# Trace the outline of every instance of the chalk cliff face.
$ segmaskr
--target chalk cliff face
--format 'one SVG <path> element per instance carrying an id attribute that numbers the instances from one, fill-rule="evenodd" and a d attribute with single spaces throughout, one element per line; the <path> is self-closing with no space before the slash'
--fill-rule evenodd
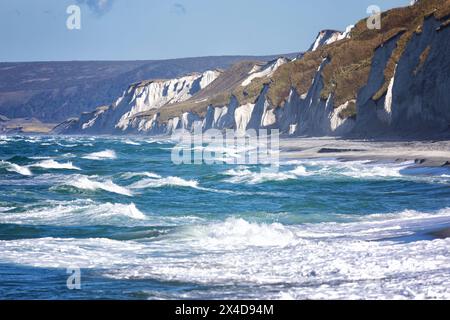
<path id="1" fill-rule="evenodd" d="M 251 84 L 254 79 L 271 77 L 279 67 L 288 62 L 289 60 L 285 58 L 279 58 L 275 60 L 274 60 L 263 66 L 255 65 L 253 69 L 249 72 L 249 76 L 241 83 L 242 87 L 245 87 Z"/>
<path id="2" fill-rule="evenodd" d="M 55 130 L 63 132 L 80 133 L 105 134 L 136 133 L 143 132 L 156 134 L 160 133 L 164 133 L 164 125 L 160 129 L 157 122 L 157 115 L 150 119 L 137 117 L 140 113 L 154 109 L 158 109 L 166 105 L 184 101 L 188 99 L 206 87 L 220 75 L 220 71 L 207 71 L 203 73 L 197 73 L 175 79 L 167 80 L 142 82 L 131 85 L 111 106 L 101 107 L 91 113 L 85 113 L 80 117 L 79 121 L 70 120 Z M 190 127 L 189 116 L 184 116 L 185 124 Z"/>
<path id="3" fill-rule="evenodd" d="M 389 11 L 383 15 L 386 28 L 379 31 L 368 31 L 365 19 L 341 32 L 328 30 L 320 32 L 309 51 L 292 61 L 281 57 L 268 63 L 249 63 L 222 73 L 214 71 L 163 81 L 143 82 L 133 85 L 111 106 L 98 108 L 95 112 L 82 115 L 78 121 L 73 119 L 60 125 L 55 131 L 62 133 L 127 133 L 157 135 L 171 134 L 175 129 L 194 130 L 194 128 L 223 130 L 228 129 L 242 130 L 263 128 L 280 130 L 283 135 L 312 136 L 347 136 L 374 137 L 386 135 L 431 137 L 436 135 L 450 135 L 450 54 L 450 0 L 421 0 L 411 6 Z"/>

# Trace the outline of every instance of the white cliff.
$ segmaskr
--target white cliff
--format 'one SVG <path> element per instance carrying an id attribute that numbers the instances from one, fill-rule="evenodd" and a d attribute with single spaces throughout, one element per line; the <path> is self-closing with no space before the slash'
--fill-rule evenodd
<path id="1" fill-rule="evenodd" d="M 171 104 L 185 101 L 209 85 L 220 75 L 220 71 L 207 71 L 203 73 L 197 73 L 169 80 L 145 81 L 131 85 L 110 107 L 102 107 L 91 113 L 84 113 L 77 122 L 71 121 L 70 126 L 65 130 L 76 133 L 110 134 L 125 133 L 138 133 L 163 134 L 168 126 L 159 124 L 159 115 L 155 114 L 151 118 L 138 116 L 139 114 L 153 110 L 157 110 L 163 107 Z M 190 121 L 185 119 L 187 123 L 188 126 Z"/>
<path id="2" fill-rule="evenodd" d="M 123 114 L 116 126 L 119 129 L 124 131 L 129 128 L 131 119 L 137 114 L 154 109 L 158 109 L 166 105 L 185 101 L 190 98 L 196 93 L 205 88 L 217 78 L 221 73 L 217 71 L 207 71 L 202 74 L 194 74 L 179 78 L 165 81 L 155 81 L 143 86 L 139 86 L 131 93 L 131 99 L 121 99 L 118 105 L 119 109 L 121 103 L 125 103 L 129 111 Z"/>
<path id="3" fill-rule="evenodd" d="M 242 131 L 241 132 L 246 130 L 249 122 L 250 122 L 255 106 L 255 104 L 248 103 L 237 108 L 235 112 L 235 121 L 236 125 L 235 129 L 238 131 Z"/>
<path id="4" fill-rule="evenodd" d="M 68 130 L 72 133 L 139 133 L 153 135 L 170 134 L 179 129 L 187 130 L 230 129 L 241 131 L 260 128 L 279 129 L 281 134 L 307 136 L 373 136 L 396 133 L 439 132 L 448 132 L 450 125 L 450 85 L 447 74 L 442 71 L 450 69 L 450 60 L 446 53 L 450 51 L 450 32 L 449 23 L 430 16 L 424 22 L 422 30 L 413 34 L 399 60 L 390 79 L 385 79 L 385 71 L 399 40 L 403 33 L 399 33 L 375 48 L 367 80 L 354 96 L 349 96 L 346 102 L 336 107 L 334 97 L 340 97 L 336 91 L 324 96 L 325 81 L 322 73 L 333 57 L 323 58 L 306 92 L 298 92 L 295 87 L 285 88 L 284 94 L 289 93 L 282 105 L 272 106 L 268 97 L 272 77 L 282 65 L 294 62 L 281 58 L 264 65 L 251 65 L 235 78 L 229 87 L 218 85 L 219 81 L 186 103 L 170 109 L 171 118 L 161 121 L 160 114 L 166 106 L 188 100 L 215 80 L 220 75 L 216 70 L 170 80 L 145 82 L 134 85 L 109 108 L 100 108 L 89 114 L 83 114 L 78 122 L 72 120 L 61 126 L 61 130 Z M 349 38 L 353 27 L 349 26 L 344 33 L 330 30 L 322 31 L 311 48 L 312 52 L 324 45 Z M 255 79 L 268 78 L 259 94 L 240 103 L 235 89 L 245 90 Z M 227 103 L 221 100 L 220 105 L 208 104 L 215 100 L 210 98 L 223 92 L 231 97 Z M 167 112 L 163 118 L 167 119 Z"/>
<path id="5" fill-rule="evenodd" d="M 390 124 L 392 119 L 392 107 L 393 89 L 395 81 L 395 72 L 394 70 L 394 74 L 389 83 L 388 89 L 384 100 L 384 108 L 380 110 L 378 110 L 378 118 L 382 121 L 387 124 Z"/>
<path id="6" fill-rule="evenodd" d="M 242 86 L 244 87 L 250 85 L 251 83 L 254 79 L 271 77 L 278 68 L 289 61 L 288 59 L 284 58 L 280 58 L 278 59 L 270 62 L 264 66 L 255 66 L 250 72 L 248 78 L 247 78 L 242 82 Z"/>

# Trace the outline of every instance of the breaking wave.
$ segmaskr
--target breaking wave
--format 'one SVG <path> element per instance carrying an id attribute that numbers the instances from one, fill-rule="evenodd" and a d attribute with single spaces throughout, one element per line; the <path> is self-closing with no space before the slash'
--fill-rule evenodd
<path id="1" fill-rule="evenodd" d="M 133 141 L 129 139 L 123 141 L 124 143 L 129 145 L 140 146 L 140 143 Z"/>
<path id="2" fill-rule="evenodd" d="M 130 186 L 131 189 L 139 189 L 154 188 L 158 188 L 167 186 L 176 187 L 182 187 L 199 188 L 198 182 L 194 180 L 187 180 L 177 177 L 163 177 L 165 178 L 149 179 L 144 179 L 139 181 L 135 183 Z"/>
<path id="3" fill-rule="evenodd" d="M 235 169 L 232 169 L 225 171 L 224 175 L 230 176 L 232 177 L 225 180 L 225 181 L 230 183 L 237 184 L 241 183 L 254 184 L 259 184 L 272 181 L 281 181 L 298 179 L 299 176 L 305 176 L 309 174 L 304 167 L 300 166 L 295 169 L 290 171 L 273 171 L 269 169 L 262 169 L 258 172 L 249 170 L 247 167 L 239 167 Z"/>
<path id="4" fill-rule="evenodd" d="M 341 223 L 327 223 L 287 226 L 276 223 L 256 223 L 238 218 L 230 218 L 225 221 L 177 228 L 171 233 L 154 241 L 139 242 L 102 239 L 74 239 L 48 238 L 27 240 L 0 241 L 0 261 L 49 268 L 65 268 L 69 260 L 77 256 L 77 266 L 84 268 L 95 268 L 105 276 L 116 279 L 154 279 L 162 281 L 177 281 L 209 285 L 224 285 L 235 282 L 247 288 L 242 297 L 253 297 L 277 298 L 289 296 L 298 299 L 346 298 L 350 296 L 356 299 L 383 298 L 450 298 L 450 291 L 446 285 L 450 274 L 448 249 L 450 245 L 450 239 L 439 239 L 428 241 L 401 242 L 392 240 L 372 241 L 376 237 L 403 235 L 405 230 L 424 220 L 445 219 L 450 223 L 450 210 L 446 209 L 438 213 L 409 212 L 383 224 L 375 217 L 364 219 L 364 228 L 359 227 L 361 222 Z M 258 286 L 254 296 L 248 286 Z M 266 291 L 260 286 L 268 286 Z M 160 254 L 169 251 L 170 255 Z M 280 290 L 273 289 L 279 285 Z M 362 230 L 370 230 L 368 234 Z"/>
<path id="5" fill-rule="evenodd" d="M 129 172 L 122 174 L 122 176 L 125 179 L 130 179 L 136 177 L 145 177 L 157 179 L 161 178 L 161 176 L 155 173 L 149 172 Z"/>
<path id="6" fill-rule="evenodd" d="M 23 224 L 40 225 L 44 224 L 49 225 L 76 225 L 80 226 L 91 225 L 127 225 L 131 223 L 146 220 L 146 215 L 136 208 L 135 203 L 127 204 L 100 203 L 90 200 L 76 200 L 74 201 L 63 202 L 49 201 L 40 206 L 32 205 L 25 207 L 22 211 L 11 210 L 15 208 L 5 209 L 0 217 L 0 222 L 4 223 Z"/>
<path id="7" fill-rule="evenodd" d="M 31 166 L 33 167 L 37 167 L 47 169 L 56 169 L 75 170 L 81 170 L 81 169 L 73 165 L 72 162 L 63 163 L 59 163 L 54 160 L 45 160 Z"/>
<path id="8" fill-rule="evenodd" d="M 0 168 L 4 168 L 6 171 L 13 172 L 17 173 L 24 176 L 32 176 L 32 173 L 29 168 L 12 163 L 7 161 L 1 160 L 0 163 Z"/>
<path id="9" fill-rule="evenodd" d="M 78 189 L 93 191 L 99 190 L 103 190 L 108 192 L 113 193 L 124 195 L 129 197 L 133 196 L 132 192 L 128 189 L 124 187 L 118 185 L 113 182 L 109 179 L 102 181 L 93 180 L 93 178 L 81 175 L 77 175 L 79 176 L 74 176 L 67 182 L 64 184 L 74 187 Z"/>
<path id="10" fill-rule="evenodd" d="M 342 161 L 330 159 L 322 160 L 323 159 L 311 160 L 296 160 L 283 163 L 286 165 L 299 165 L 304 168 L 306 168 L 305 172 L 309 175 L 318 175 L 345 176 L 359 179 L 382 178 L 396 178 L 404 176 L 401 171 L 409 168 L 414 165 L 414 161 L 410 161 L 399 163 L 382 163 L 365 160 L 366 161 Z"/>
<path id="11" fill-rule="evenodd" d="M 105 151 L 96 152 L 89 154 L 83 157 L 83 159 L 93 160 L 97 160 L 116 159 L 117 157 L 115 151 L 111 150 L 103 150 Z"/>

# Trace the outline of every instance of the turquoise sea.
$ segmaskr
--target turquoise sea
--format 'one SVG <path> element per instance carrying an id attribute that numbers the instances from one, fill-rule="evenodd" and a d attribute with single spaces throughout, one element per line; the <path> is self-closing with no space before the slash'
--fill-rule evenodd
<path id="1" fill-rule="evenodd" d="M 411 162 L 339 161 L 335 159 L 282 160 L 279 172 L 267 172 L 257 165 L 174 165 L 171 160 L 172 142 L 164 139 L 120 137 L 0 136 L 0 299 L 297 299 L 386 298 L 421 299 L 450 298 L 450 240 L 433 237 L 433 231 L 450 226 L 450 171 L 446 168 L 418 168 Z M 67 283 L 71 270 L 80 270 L 80 289 L 70 290 Z"/>

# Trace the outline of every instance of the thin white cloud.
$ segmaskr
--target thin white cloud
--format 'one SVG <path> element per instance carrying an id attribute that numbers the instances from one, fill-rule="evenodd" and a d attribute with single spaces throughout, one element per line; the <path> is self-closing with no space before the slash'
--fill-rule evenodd
<path id="1" fill-rule="evenodd" d="M 187 9 L 186 8 L 183 4 L 179 3 L 174 3 L 172 7 L 172 12 L 181 15 L 183 15 L 187 13 Z"/>
<path id="2" fill-rule="evenodd" d="M 112 7 L 113 3 L 116 0 L 77 0 L 78 4 L 85 5 L 86 5 L 96 14 L 100 16 L 104 14 L 109 11 Z"/>

